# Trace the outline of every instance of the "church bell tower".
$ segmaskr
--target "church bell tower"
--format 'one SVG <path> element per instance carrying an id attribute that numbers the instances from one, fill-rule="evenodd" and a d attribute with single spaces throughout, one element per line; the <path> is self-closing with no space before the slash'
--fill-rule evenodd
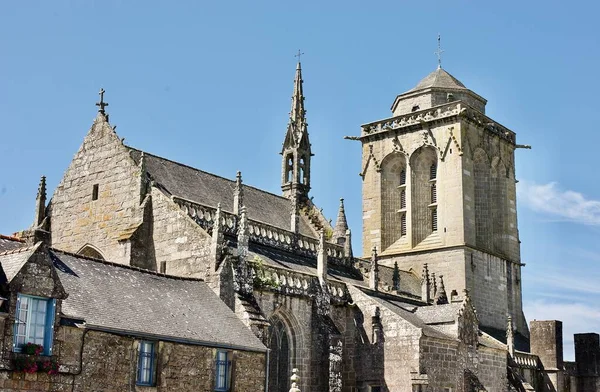
<path id="1" fill-rule="evenodd" d="M 443 276 L 448 291 L 459 293 L 469 290 L 483 330 L 500 331 L 506 328 L 507 314 L 515 321 L 517 331 L 526 339 L 529 333 L 522 311 L 520 246 L 517 224 L 514 152 L 517 147 L 515 133 L 485 115 L 487 101 L 442 68 L 441 65 L 408 91 L 397 96 L 391 107 L 392 117 L 363 125 L 359 139 L 362 143 L 363 217 L 363 256 L 374 246 L 381 250 L 379 263 L 392 267 L 397 261 L 399 268 L 419 274 L 426 262 L 430 271 Z"/>
<path id="2" fill-rule="evenodd" d="M 310 172 L 311 146 L 307 129 L 306 112 L 304 105 L 303 85 L 301 64 L 299 60 L 296 69 L 289 122 L 281 153 L 282 157 L 282 190 L 284 196 L 291 199 L 294 198 L 300 202 L 308 197 L 308 193 L 310 189 Z"/>

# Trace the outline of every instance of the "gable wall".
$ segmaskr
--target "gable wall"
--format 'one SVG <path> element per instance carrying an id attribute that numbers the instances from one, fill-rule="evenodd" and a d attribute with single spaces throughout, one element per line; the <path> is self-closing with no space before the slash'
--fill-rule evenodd
<path id="1" fill-rule="evenodd" d="M 52 236 L 52 246 L 66 251 L 77 252 L 86 244 L 90 244 L 97 248 L 107 260 L 129 265 L 129 255 L 125 246 L 117 241 L 120 234 L 133 225 L 141 222 L 138 209 L 140 202 L 140 171 L 129 155 L 128 151 L 107 122 L 96 121 L 89 132 L 64 175 L 52 198 L 50 211 Z M 98 200 L 92 201 L 93 184 L 98 184 Z"/>

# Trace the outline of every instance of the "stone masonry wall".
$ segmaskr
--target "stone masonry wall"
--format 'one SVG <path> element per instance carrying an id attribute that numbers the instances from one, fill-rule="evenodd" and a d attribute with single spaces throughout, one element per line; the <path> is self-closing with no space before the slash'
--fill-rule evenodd
<path id="1" fill-rule="evenodd" d="M 307 298 L 287 296 L 272 292 L 266 291 L 255 291 L 254 294 L 258 304 L 267 319 L 274 325 L 277 320 L 281 320 L 285 326 L 288 334 L 291 355 L 290 364 L 290 368 L 297 368 L 300 379 L 299 386 L 300 390 L 315 390 L 313 385 L 318 385 L 319 380 L 312 376 L 319 372 L 315 369 L 311 369 L 312 351 L 312 345 L 314 341 L 312 335 L 311 325 L 313 313 L 311 300 Z M 269 342 L 264 342 L 267 346 Z"/>
<path id="2" fill-rule="evenodd" d="M 146 241 L 154 246 L 157 268 L 160 272 L 163 263 L 167 274 L 190 277 L 205 278 L 210 261 L 209 261 L 211 237 L 195 222 L 186 214 L 173 201 L 157 188 L 152 187 L 153 219 L 153 238 Z"/>
<path id="3" fill-rule="evenodd" d="M 61 367 L 61 373 L 52 376 L 42 373 L 27 374 L 8 371 L 0 371 L 0 391 L 104 391 L 156 391 L 209 391 L 214 388 L 216 367 L 215 363 L 216 349 L 201 346 L 159 342 L 156 363 L 156 387 L 136 387 L 137 353 L 138 339 L 94 331 L 84 332 L 76 328 L 61 326 L 57 334 L 60 341 L 56 356 Z M 232 351 L 233 364 L 232 373 L 232 385 L 236 391 L 251 392 L 264 391 L 265 367 L 265 353 Z"/>
<path id="4" fill-rule="evenodd" d="M 138 209 L 140 201 L 140 171 L 131 158 L 126 148 L 108 123 L 99 116 L 84 140 L 52 197 L 50 210 L 53 247 L 76 253 L 84 246 L 89 244 L 98 249 L 105 259 L 124 264 L 129 264 L 129 256 L 125 245 L 118 242 L 119 235 L 142 220 Z M 92 200 L 94 184 L 98 186 L 98 200 Z"/>
<path id="5" fill-rule="evenodd" d="M 387 137 L 363 144 L 362 166 L 364 171 L 363 186 L 363 254 L 368 256 L 373 246 L 377 246 L 381 255 L 402 253 L 408 251 L 433 249 L 445 246 L 460 245 L 465 244 L 463 214 L 462 179 L 462 159 L 460 149 L 460 123 L 448 122 L 449 123 L 429 128 L 422 126 L 397 134 L 389 133 Z M 407 242 L 398 247 L 382 248 L 382 233 L 389 229 L 383 226 L 382 211 L 382 175 L 390 155 L 399 153 L 405 155 L 410 163 L 407 168 L 406 200 L 407 222 Z M 431 149 L 437 157 L 437 176 L 435 183 L 437 190 L 437 210 L 438 230 L 427 237 L 426 233 L 418 236 L 418 241 L 414 240 L 412 230 L 421 229 L 423 225 L 413 222 L 415 215 L 416 200 L 429 202 L 431 197 L 429 183 L 421 187 L 421 193 L 413 192 L 414 169 L 411 165 L 423 147 Z M 385 219 L 393 224 L 398 224 L 399 220 Z M 424 226 L 431 232 L 430 223 Z M 388 192 L 394 190 L 385 188 Z"/>
<path id="6" fill-rule="evenodd" d="M 379 304 L 356 288 L 349 287 L 353 300 L 356 305 L 355 318 L 356 330 L 356 347 L 358 362 L 356 369 L 356 382 L 359 391 L 368 391 L 367 385 L 382 386 L 384 391 L 412 392 L 411 372 L 419 373 L 419 349 L 421 330 Z M 373 342 L 373 332 L 372 317 L 379 306 L 381 313 L 380 318 L 383 329 L 382 342 Z"/>

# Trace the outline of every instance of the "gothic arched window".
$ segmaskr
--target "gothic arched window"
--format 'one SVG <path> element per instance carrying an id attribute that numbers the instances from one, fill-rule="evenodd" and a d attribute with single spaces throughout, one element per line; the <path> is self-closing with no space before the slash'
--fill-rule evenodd
<path id="1" fill-rule="evenodd" d="M 291 346 L 289 337 L 285 326 L 280 319 L 271 328 L 271 333 L 269 345 L 270 350 L 269 365 L 269 392 L 288 392 L 289 388 L 290 370 L 290 362 Z"/>

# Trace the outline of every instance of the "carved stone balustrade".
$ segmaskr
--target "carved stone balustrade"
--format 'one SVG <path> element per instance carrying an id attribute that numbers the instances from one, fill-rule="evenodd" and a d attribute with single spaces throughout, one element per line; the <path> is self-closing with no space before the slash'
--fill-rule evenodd
<path id="1" fill-rule="evenodd" d="M 519 351 L 515 351 L 514 360 L 520 367 L 530 369 L 539 369 L 539 360 L 538 356 L 528 353 L 521 352 Z"/>
<path id="2" fill-rule="evenodd" d="M 316 257 L 318 249 L 318 240 L 283 229 L 272 226 L 256 220 L 248 219 L 249 224 L 248 227 L 249 231 L 250 241 L 256 243 L 281 249 L 311 257 Z M 176 196 L 172 196 L 172 200 L 189 216 L 205 230 L 211 235 L 216 213 L 216 208 L 198 203 L 182 198 Z M 326 250 L 328 257 L 328 262 L 334 265 L 339 265 L 352 268 L 353 264 L 353 260 L 344 258 L 343 247 L 339 245 L 330 243 L 326 243 Z M 235 236 L 237 233 L 237 224 L 238 217 L 232 213 L 221 210 L 221 226 L 224 233 Z"/>
<path id="3" fill-rule="evenodd" d="M 371 123 L 366 124 L 361 127 L 361 137 L 365 137 L 382 133 L 392 130 L 396 130 L 408 127 L 425 122 L 440 120 L 458 115 L 460 115 L 468 121 L 477 125 L 483 126 L 489 131 L 514 144 L 516 141 L 516 136 L 514 132 L 503 126 L 495 122 L 490 118 L 461 101 L 458 101 L 441 105 L 431 108 Z"/>
<path id="4" fill-rule="evenodd" d="M 290 296 L 310 297 L 314 295 L 320 284 L 317 276 L 296 271 L 259 264 L 254 263 L 252 268 L 254 276 L 255 289 L 259 290 L 276 292 Z M 328 289 L 331 296 L 331 300 L 332 304 L 344 304 L 350 302 L 350 296 L 344 283 L 336 281 L 328 281 Z"/>

